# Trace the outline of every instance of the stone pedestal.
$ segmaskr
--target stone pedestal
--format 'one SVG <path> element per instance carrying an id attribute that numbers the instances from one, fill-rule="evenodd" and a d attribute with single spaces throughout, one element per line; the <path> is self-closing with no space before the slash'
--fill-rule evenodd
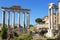
<path id="1" fill-rule="evenodd" d="M 53 30 L 49 29 L 47 34 L 46 35 L 47 38 L 52 38 L 54 36 L 52 31 Z"/>

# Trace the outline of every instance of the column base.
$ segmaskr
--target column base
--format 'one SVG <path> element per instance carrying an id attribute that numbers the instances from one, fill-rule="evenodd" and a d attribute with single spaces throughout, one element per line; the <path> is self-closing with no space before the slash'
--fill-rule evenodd
<path id="1" fill-rule="evenodd" d="M 54 36 L 52 31 L 53 30 L 49 29 L 45 36 L 48 38 L 52 38 Z"/>

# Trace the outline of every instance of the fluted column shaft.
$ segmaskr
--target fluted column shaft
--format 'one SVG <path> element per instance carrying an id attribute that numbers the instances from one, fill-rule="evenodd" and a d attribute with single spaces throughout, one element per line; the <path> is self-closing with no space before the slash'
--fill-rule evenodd
<path id="1" fill-rule="evenodd" d="M 23 26 L 25 29 L 25 12 L 23 12 Z"/>
<path id="2" fill-rule="evenodd" d="M 4 28 L 5 24 L 5 9 L 2 9 L 2 25 Z"/>
<path id="3" fill-rule="evenodd" d="M 56 30 L 58 30 L 58 9 L 56 9 Z"/>
<path id="4" fill-rule="evenodd" d="M 18 14 L 18 29 L 20 26 L 20 11 Z"/>
<path id="5" fill-rule="evenodd" d="M 29 28 L 30 22 L 30 15 L 28 11 L 27 13 L 27 28 Z"/>
<path id="6" fill-rule="evenodd" d="M 50 30 L 51 26 L 51 11 L 52 10 L 48 9 L 48 13 L 49 23 L 50 24 L 48 25 Z"/>
<path id="7" fill-rule="evenodd" d="M 8 11 L 8 28 L 10 28 L 10 11 Z"/>
<path id="8" fill-rule="evenodd" d="M 10 10 L 8 10 L 8 24 L 7 29 L 8 27 L 7 34 L 8 38 L 6 39 L 8 40 L 10 36 L 11 31 L 10 28 Z"/>
<path id="9" fill-rule="evenodd" d="M 53 29 L 53 8 L 51 8 L 51 29 Z"/>
<path id="10" fill-rule="evenodd" d="M 13 22 L 12 26 L 14 29 L 15 23 L 15 12 L 13 10 L 13 16 L 12 14 L 13 18 L 12 16 L 12 22 Z"/>

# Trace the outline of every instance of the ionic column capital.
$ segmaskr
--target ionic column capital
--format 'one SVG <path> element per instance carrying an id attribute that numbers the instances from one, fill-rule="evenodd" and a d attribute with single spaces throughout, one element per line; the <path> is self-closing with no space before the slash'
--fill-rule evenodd
<path id="1" fill-rule="evenodd" d="M 5 9 L 2 9 L 2 11 L 5 11 Z"/>

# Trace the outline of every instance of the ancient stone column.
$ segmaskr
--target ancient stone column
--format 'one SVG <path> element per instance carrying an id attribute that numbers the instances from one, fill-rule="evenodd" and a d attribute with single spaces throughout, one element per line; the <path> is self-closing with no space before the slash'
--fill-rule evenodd
<path id="1" fill-rule="evenodd" d="M 49 37 L 52 37 L 53 36 L 52 27 L 54 26 L 52 25 L 52 8 L 51 11 L 49 10 L 50 12 L 49 13 L 50 13 L 48 16 L 49 16 L 49 26 L 48 27 L 49 27 L 47 34 L 46 34 L 46 37 L 50 38 Z M 51 21 L 51 24 L 50 24 Z M 50 15 L 51 14 L 51 15 Z"/>
<path id="2" fill-rule="evenodd" d="M 10 28 L 10 11 L 8 9 L 8 28 Z"/>
<path id="3" fill-rule="evenodd" d="M 23 26 L 25 29 L 25 12 L 23 12 Z"/>
<path id="4" fill-rule="evenodd" d="M 7 40 L 8 40 L 10 36 L 11 31 L 10 28 L 10 10 L 8 10 L 8 22 L 7 29 L 8 27 L 7 33 L 7 37 L 8 35 Z"/>
<path id="5" fill-rule="evenodd" d="M 18 29 L 20 26 L 20 12 L 18 12 Z"/>
<path id="6" fill-rule="evenodd" d="M 52 31 L 53 27 L 53 10 L 52 6 L 53 8 L 52 4 L 53 3 L 49 4 L 49 13 L 51 13 L 47 16 L 49 16 L 49 27 L 48 25 L 49 28 L 47 34 L 46 32 L 46 37 L 49 38 L 53 37 L 54 36 Z"/>
<path id="7" fill-rule="evenodd" d="M 27 13 L 27 28 L 29 28 L 30 22 L 30 15 L 28 11 Z"/>
<path id="8" fill-rule="evenodd" d="M 53 29 L 53 8 L 51 8 L 51 29 Z"/>
<path id="9" fill-rule="evenodd" d="M 7 24 L 8 32 L 7 30 L 8 33 L 8 37 L 10 33 L 10 10 L 8 10 L 8 26 Z"/>
<path id="10" fill-rule="evenodd" d="M 2 25 L 4 28 L 5 24 L 5 9 L 2 9 Z"/>
<path id="11" fill-rule="evenodd" d="M 15 25 L 15 12 L 13 10 L 13 12 L 12 15 L 13 13 L 12 18 L 12 24 L 13 22 L 12 27 L 13 29 Z"/>
<path id="12" fill-rule="evenodd" d="M 51 26 L 51 11 L 52 10 L 48 9 L 48 13 L 49 23 L 48 25 L 50 30 Z"/>
<path id="13" fill-rule="evenodd" d="M 56 9 L 56 30 L 58 30 L 58 9 Z"/>

